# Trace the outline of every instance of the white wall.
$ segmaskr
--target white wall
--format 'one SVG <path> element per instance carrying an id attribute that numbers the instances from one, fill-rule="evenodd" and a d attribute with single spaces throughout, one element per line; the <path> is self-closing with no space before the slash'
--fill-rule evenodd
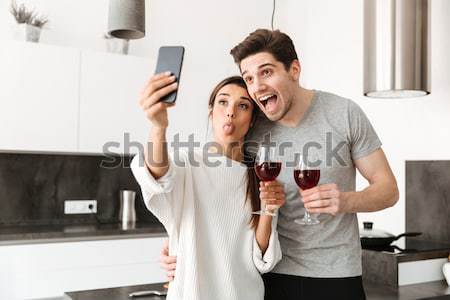
<path id="1" fill-rule="evenodd" d="M 387 155 L 398 182 L 400 193 L 399 203 L 393 208 L 381 212 L 359 215 L 360 221 L 367 220 L 375 221 L 375 226 L 397 233 L 405 231 L 405 160 L 450 159 L 450 0 L 431 0 L 431 24 L 432 32 L 431 95 L 421 98 L 397 100 L 380 100 L 363 97 L 363 0 L 303 0 L 301 1 L 289 1 L 280 6 L 276 26 L 290 35 L 293 39 L 300 57 L 303 70 L 301 82 L 308 88 L 326 90 L 353 99 L 362 107 L 372 122 L 383 143 L 383 148 Z M 362 178 L 358 178 L 358 188 L 366 187 L 366 183 Z"/>
<path id="2" fill-rule="evenodd" d="M 375 220 L 376 226 L 398 233 L 404 231 L 404 204 L 405 159 L 450 159 L 450 99 L 450 0 L 432 0 L 432 94 L 422 98 L 403 100 L 378 100 L 362 97 L 362 8 L 363 0 L 278 0 L 275 26 L 290 34 L 294 41 L 303 67 L 301 82 L 305 87 L 329 91 L 351 98 L 361 105 L 373 123 L 384 144 L 384 148 L 398 181 L 401 197 L 399 202 L 393 209 L 371 214 L 361 214 L 360 220 Z M 147 0 L 147 38 L 131 43 L 130 55 L 156 57 L 157 49 L 162 44 L 182 44 L 187 48 L 178 104 L 171 112 L 172 132 L 179 131 L 185 136 L 191 132 L 197 132 L 202 140 L 206 127 L 206 104 L 209 93 L 214 84 L 225 76 L 238 73 L 228 52 L 230 48 L 256 28 L 270 26 L 272 0 L 222 1 L 190 0 Z M 49 16 L 49 29 L 43 32 L 42 42 L 83 48 L 103 50 L 104 46 L 101 37 L 107 25 L 107 0 L 23 0 Z M 0 0 L 0 36 L 6 36 L 13 20 L 8 12 L 9 0 Z M 366 184 L 359 178 L 358 187 L 363 188 Z M 135 104 L 137 99 L 130 99 L 130 103 Z"/>
<path id="3" fill-rule="evenodd" d="M 226 76 L 239 74 L 228 51 L 250 32 L 257 28 L 270 26 L 272 0 L 219 1 L 193 0 L 189 1 L 177 0 L 146 0 L 146 38 L 131 42 L 129 55 L 148 56 L 156 58 L 159 45 L 184 45 L 186 50 L 177 107 L 171 110 L 171 118 L 174 123 L 182 118 L 183 122 L 177 126 L 172 126 L 169 133 L 180 132 L 183 138 L 192 132 L 196 132 L 199 139 L 204 139 L 207 125 L 207 103 L 210 92 L 215 84 Z M 17 0 L 18 3 L 24 3 L 49 17 L 48 29 L 43 31 L 41 42 L 46 43 L 103 51 L 106 49 L 102 37 L 107 28 L 108 0 Z M 8 11 L 10 0 L 0 0 L 0 44 L 2 36 L 9 37 L 14 20 Z M 138 90 L 135 99 L 129 99 L 133 105 L 137 103 Z M 150 76 L 154 70 L 149 70 Z"/>

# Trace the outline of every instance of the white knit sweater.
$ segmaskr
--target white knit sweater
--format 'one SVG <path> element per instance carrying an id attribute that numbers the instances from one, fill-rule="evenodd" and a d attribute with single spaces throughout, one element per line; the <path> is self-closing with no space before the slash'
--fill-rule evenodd
<path id="1" fill-rule="evenodd" d="M 197 165 L 189 161 L 187 152 L 181 152 L 176 164 L 171 156 L 169 170 L 167 174 L 157 180 L 153 178 L 144 164 L 143 156 L 135 156 L 131 165 L 134 175 L 140 185 L 147 208 L 161 221 L 169 235 L 169 247 L 170 255 L 177 255 L 177 266 L 174 281 L 169 284 L 168 300 L 262 300 L 264 296 L 264 286 L 260 274 L 271 270 L 282 257 L 276 229 L 276 217 L 272 223 L 272 231 L 268 248 L 263 257 L 256 241 L 254 230 L 250 228 L 251 208 L 250 203 L 245 204 L 246 194 L 246 166 L 223 156 L 211 157 L 209 161 L 220 165 L 213 167 L 207 164 L 198 152 L 191 153 Z M 179 164 L 184 163 L 184 168 Z"/>

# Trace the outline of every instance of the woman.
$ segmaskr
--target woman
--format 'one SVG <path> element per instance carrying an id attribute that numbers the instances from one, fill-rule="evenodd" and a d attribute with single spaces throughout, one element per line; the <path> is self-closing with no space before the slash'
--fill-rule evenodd
<path id="1" fill-rule="evenodd" d="M 242 163 L 245 159 L 243 148 L 245 136 L 254 121 L 256 107 L 248 95 L 244 81 L 238 76 L 227 78 L 218 84 L 212 92 L 209 102 L 209 118 L 212 124 L 215 148 L 203 153 L 201 151 L 174 153 L 173 158 L 169 158 L 165 136 L 168 125 L 167 108 L 174 105 L 160 102 L 161 98 L 175 90 L 177 86 L 174 76 L 166 73 L 153 76 L 141 94 L 140 104 L 152 126 L 149 143 L 145 155 L 145 165 L 139 165 L 140 158 L 135 158 L 132 163 L 132 170 L 141 187 L 144 199 L 148 208 L 164 225 L 169 235 L 170 255 L 177 255 L 177 266 L 175 278 L 169 285 L 168 300 L 250 300 L 264 299 L 264 287 L 260 274 L 271 270 L 282 257 L 276 229 L 276 219 L 269 216 L 251 215 L 252 211 L 259 210 L 260 201 L 264 201 L 272 211 L 284 204 L 284 188 L 276 181 L 259 185 L 253 169 Z"/>

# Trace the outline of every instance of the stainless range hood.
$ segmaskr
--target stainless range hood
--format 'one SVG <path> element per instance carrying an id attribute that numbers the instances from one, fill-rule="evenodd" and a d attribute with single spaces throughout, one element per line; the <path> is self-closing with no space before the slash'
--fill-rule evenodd
<path id="1" fill-rule="evenodd" d="M 423 96 L 430 93 L 430 67 L 429 0 L 364 0 L 364 96 L 380 98 L 403 98 Z"/>

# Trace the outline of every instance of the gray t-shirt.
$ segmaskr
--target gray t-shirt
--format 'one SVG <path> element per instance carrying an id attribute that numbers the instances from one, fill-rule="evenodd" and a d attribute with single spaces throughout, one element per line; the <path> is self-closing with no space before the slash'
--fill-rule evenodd
<path id="1" fill-rule="evenodd" d="M 355 182 L 356 172 L 353 160 L 363 157 L 380 148 L 381 143 L 365 114 L 355 102 L 336 95 L 315 90 L 311 105 L 298 126 L 294 128 L 286 127 L 270 121 L 263 116 L 259 117 L 247 140 L 260 142 L 264 135 L 270 132 L 270 141 L 276 143 L 280 148 L 284 148 L 284 154 L 279 157 L 284 163 L 278 180 L 285 184 L 286 204 L 279 209 L 278 231 L 283 255 L 282 259 L 272 272 L 292 275 L 321 278 L 358 276 L 362 274 L 361 259 L 361 251 L 357 218 L 356 214 L 352 213 L 334 215 L 324 214 L 319 215 L 320 224 L 307 226 L 298 224 L 293 221 L 302 217 L 304 213 L 304 206 L 293 177 L 294 161 L 298 160 L 298 153 L 310 153 L 309 161 L 316 161 L 321 160 L 319 168 L 321 172 L 319 184 L 336 183 L 341 191 L 355 191 Z M 310 150 L 306 151 L 305 144 Z"/>

